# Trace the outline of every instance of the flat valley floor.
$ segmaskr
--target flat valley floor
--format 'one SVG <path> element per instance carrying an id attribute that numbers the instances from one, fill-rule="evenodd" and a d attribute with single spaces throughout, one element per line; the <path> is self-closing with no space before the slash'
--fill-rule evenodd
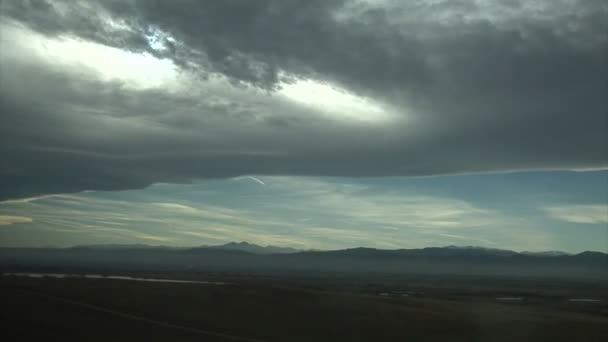
<path id="1" fill-rule="evenodd" d="M 378 292 L 349 288 L 309 288 L 270 281 L 243 281 L 226 284 L 192 284 L 141 282 L 111 279 L 55 278 L 33 278 L 6 276 L 0 278 L 2 336 L 5 341 L 242 341 L 493 341 L 608 341 L 608 313 L 605 303 L 575 303 L 562 296 L 540 295 L 530 299 L 511 298 L 485 291 L 483 295 L 451 293 L 448 288 L 435 293 L 433 289 L 408 294 L 403 292 Z"/>

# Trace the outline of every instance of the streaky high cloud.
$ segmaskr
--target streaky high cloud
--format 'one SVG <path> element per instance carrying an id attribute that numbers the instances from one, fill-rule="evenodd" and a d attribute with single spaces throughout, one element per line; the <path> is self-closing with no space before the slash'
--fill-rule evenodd
<path id="1" fill-rule="evenodd" d="M 0 240 L 4 246 L 44 246 L 49 244 L 61 246 L 108 243 L 140 243 L 185 246 L 216 244 L 242 240 L 263 245 L 276 245 L 307 249 L 331 249 L 363 246 L 383 248 L 413 248 L 427 246 L 470 245 L 528 250 L 557 250 L 578 251 L 604 248 L 602 237 L 602 218 L 590 223 L 592 217 L 581 204 L 570 208 L 566 202 L 558 206 L 570 209 L 569 222 L 551 219 L 547 213 L 548 199 L 561 198 L 572 204 L 580 199 L 568 189 L 560 189 L 557 196 L 554 184 L 546 184 L 546 190 L 538 186 L 535 191 L 542 196 L 525 195 L 518 208 L 512 201 L 526 194 L 519 192 L 512 194 L 500 189 L 520 188 L 527 183 L 519 181 L 519 175 L 454 176 L 460 182 L 446 181 L 445 177 L 399 178 L 365 178 L 361 179 L 321 177 L 264 176 L 265 187 L 252 180 L 213 180 L 189 185 L 157 184 L 145 189 L 107 192 L 95 191 L 78 194 L 48 196 L 22 201 L 0 201 L 0 215 L 27 217 L 33 220 L 0 229 Z M 470 189 L 462 188 L 459 182 L 470 183 L 481 178 L 480 186 L 486 189 L 487 197 L 480 190 L 472 197 Z M 586 219 L 574 219 L 572 212 Z M 585 188 L 585 179 L 577 188 Z M 534 178 L 526 182 L 538 183 Z"/>
<path id="2" fill-rule="evenodd" d="M 19 223 L 25 223 L 32 222 L 32 218 L 28 217 L 21 216 L 1 215 L 0 216 L 0 226 L 5 225 L 9 225 Z"/>
<path id="3" fill-rule="evenodd" d="M 547 213 L 553 218 L 567 222 L 587 224 L 608 224 L 608 204 L 600 204 L 596 205 L 574 205 L 551 207 L 546 208 Z"/>
<path id="4" fill-rule="evenodd" d="M 0 216 L 31 218 L 32 222 L 22 222 L 4 226 L 0 231 L 1 246 L 66 246 L 111 243 L 138 243 L 189 246 L 226 243 L 232 241 L 247 241 L 263 245 L 275 245 L 299 248 L 330 249 L 365 246 L 383 248 L 411 248 L 453 245 L 469 245 L 520 250 L 606 251 L 605 189 L 599 185 L 605 183 L 606 171 L 591 172 L 543 172 L 427 177 L 380 177 L 370 178 L 261 176 L 265 186 L 247 178 L 209 180 L 193 184 L 156 184 L 144 189 L 121 191 L 91 191 L 78 194 L 43 196 L 21 200 L 0 201 Z"/>

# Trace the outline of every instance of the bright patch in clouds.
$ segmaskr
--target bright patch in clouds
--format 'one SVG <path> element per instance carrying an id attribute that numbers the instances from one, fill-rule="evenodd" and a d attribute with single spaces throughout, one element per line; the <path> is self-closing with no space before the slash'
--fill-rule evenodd
<path id="1" fill-rule="evenodd" d="M 164 32 L 160 30 L 156 29 L 152 29 L 150 33 L 145 37 L 148 41 L 149 46 L 153 49 L 159 51 L 165 51 L 169 49 L 168 44 L 172 44 L 175 43 L 175 39 L 174 39 Z"/>
<path id="2" fill-rule="evenodd" d="M 381 122 L 390 119 L 391 115 L 387 109 L 382 105 L 370 99 L 358 96 L 336 86 L 318 81 L 308 79 L 306 80 L 298 80 L 293 83 L 286 83 L 282 84 L 279 94 L 286 97 L 291 100 L 325 113 L 331 117 L 355 120 L 366 122 Z"/>
<path id="3" fill-rule="evenodd" d="M 0 24 L 0 44 L 3 48 L 0 57 L 3 59 L 7 57 L 20 58 L 24 55 L 31 57 L 33 55 L 47 63 L 70 68 L 81 68 L 80 72 L 92 72 L 103 81 L 120 81 L 131 87 L 141 89 L 159 87 L 175 81 L 178 74 L 177 68 L 172 61 L 165 59 L 159 59 L 147 53 L 135 53 L 67 36 L 49 38 L 17 24 L 8 22 Z"/>

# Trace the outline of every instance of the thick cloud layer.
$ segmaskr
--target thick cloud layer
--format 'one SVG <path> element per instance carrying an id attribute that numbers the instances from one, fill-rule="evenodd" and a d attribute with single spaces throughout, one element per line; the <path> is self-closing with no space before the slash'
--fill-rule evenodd
<path id="1" fill-rule="evenodd" d="M 414 175 L 530 169 L 562 169 L 607 167 L 607 88 L 608 5 L 603 1 L 408 1 L 298 1 L 292 0 L 260 1 L 6 1 L 1 3 L 2 36 L 0 58 L 0 198 L 91 189 L 120 189 L 142 187 L 155 182 L 181 182 L 210 177 L 229 177 L 242 174 L 293 174 L 359 176 Z M 90 70 L 52 63 L 54 58 L 32 53 L 21 37 L 37 33 L 49 39 L 79 39 L 135 53 L 145 53 L 174 62 L 178 75 L 172 85 L 137 87 L 119 79 L 104 79 Z M 336 107 L 329 116 L 322 102 L 315 108 L 284 96 L 281 90 L 307 80 L 326 82 L 367 103 L 373 103 L 386 117 L 368 120 L 373 110 L 363 106 L 355 116 L 351 107 Z M 304 87 L 300 95 L 315 98 Z"/>

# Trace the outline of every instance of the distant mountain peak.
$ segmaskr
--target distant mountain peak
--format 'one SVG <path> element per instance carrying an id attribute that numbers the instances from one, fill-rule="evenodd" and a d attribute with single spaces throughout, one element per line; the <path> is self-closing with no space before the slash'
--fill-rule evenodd
<path id="1" fill-rule="evenodd" d="M 158 245 L 150 245 L 138 243 L 132 244 L 113 244 L 102 244 L 80 245 L 74 246 L 69 248 L 76 249 L 106 249 L 110 250 L 115 249 L 153 249 L 151 248 L 161 249 L 163 248 L 168 249 L 175 248 L 173 247 Z"/>
<path id="2" fill-rule="evenodd" d="M 206 247 L 211 249 L 228 250 L 233 250 L 246 252 L 256 254 L 287 254 L 300 252 L 301 251 L 293 248 L 272 246 L 273 245 L 262 246 L 250 243 L 245 241 L 239 242 L 229 242 L 222 245 L 212 246 Z"/>
<path id="3" fill-rule="evenodd" d="M 522 251 L 520 254 L 535 256 L 564 256 L 571 255 L 571 254 L 566 252 L 560 251 L 542 251 L 538 252 L 526 251 Z"/>
<path id="4" fill-rule="evenodd" d="M 446 249 L 469 250 L 490 251 L 499 252 L 513 252 L 510 250 L 495 248 L 483 247 L 479 246 L 475 246 L 467 245 L 468 246 L 449 245 L 449 246 L 442 247 Z"/>
<path id="5" fill-rule="evenodd" d="M 247 241 L 236 242 L 232 241 L 234 242 L 229 242 L 225 244 L 217 246 L 218 247 L 263 247 L 258 245 L 257 245 L 246 242 Z"/>

